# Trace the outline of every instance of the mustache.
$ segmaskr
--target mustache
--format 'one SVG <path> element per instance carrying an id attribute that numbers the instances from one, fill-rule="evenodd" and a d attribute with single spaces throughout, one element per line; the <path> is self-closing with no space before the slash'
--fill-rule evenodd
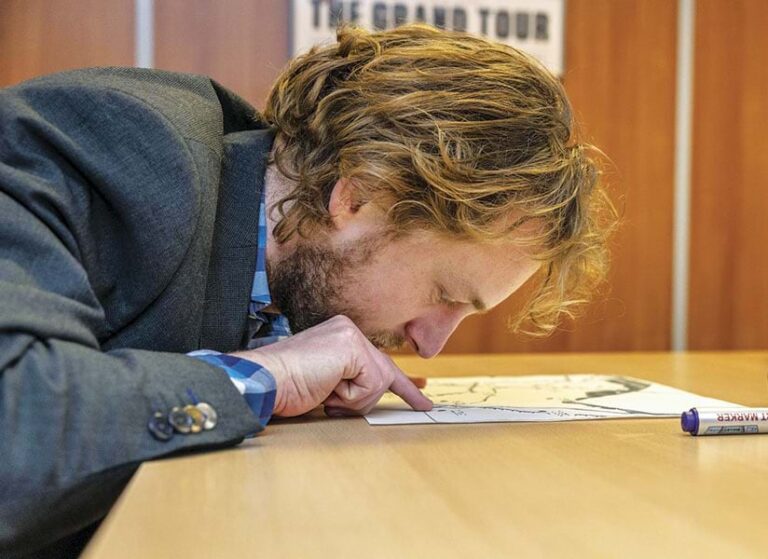
<path id="1" fill-rule="evenodd" d="M 383 331 L 375 332 L 367 336 L 368 340 L 378 349 L 383 350 L 391 350 L 398 349 L 405 345 L 406 341 L 403 336 L 391 332 Z"/>

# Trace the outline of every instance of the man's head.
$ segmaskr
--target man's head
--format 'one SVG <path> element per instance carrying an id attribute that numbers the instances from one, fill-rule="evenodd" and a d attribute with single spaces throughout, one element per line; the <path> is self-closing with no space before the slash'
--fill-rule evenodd
<path id="1" fill-rule="evenodd" d="M 560 315 L 582 300 L 604 273 L 606 265 L 605 236 L 608 227 L 598 218 L 609 205 L 597 182 L 598 172 L 585 147 L 575 141 L 570 106 L 560 82 L 530 57 L 514 49 L 464 34 L 441 32 L 418 24 L 372 34 L 352 27 L 340 30 L 337 45 L 316 48 L 292 61 L 273 86 L 264 115 L 277 131 L 273 153 L 277 168 L 292 184 L 278 206 L 280 217 L 274 232 L 276 242 L 291 246 L 285 257 L 271 264 L 270 281 L 277 302 L 298 330 L 338 313 L 346 314 L 379 343 L 407 340 L 423 355 L 435 354 L 464 315 L 500 303 L 540 268 L 541 277 L 535 297 L 521 315 L 543 332 L 554 328 Z"/>

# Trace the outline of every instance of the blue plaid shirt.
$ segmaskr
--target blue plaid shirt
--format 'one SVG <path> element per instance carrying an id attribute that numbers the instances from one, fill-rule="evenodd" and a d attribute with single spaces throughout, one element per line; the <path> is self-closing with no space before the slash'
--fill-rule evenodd
<path id="1" fill-rule="evenodd" d="M 255 349 L 283 339 L 291 335 L 290 327 L 286 318 L 281 314 L 265 311 L 272 303 L 266 272 L 266 252 L 267 236 L 265 188 L 260 198 L 257 258 L 248 311 L 248 349 Z M 273 412 L 276 392 L 276 384 L 274 378 L 267 369 L 251 361 L 210 350 L 198 350 L 187 354 L 224 369 L 258 418 L 262 428 L 266 426 Z"/>

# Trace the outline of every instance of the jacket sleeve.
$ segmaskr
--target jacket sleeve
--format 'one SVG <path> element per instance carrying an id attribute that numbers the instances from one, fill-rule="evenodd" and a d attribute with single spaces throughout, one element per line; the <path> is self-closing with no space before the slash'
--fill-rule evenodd
<path id="1" fill-rule="evenodd" d="M 133 302 L 114 299 L 120 291 L 120 277 L 105 274 L 100 262 L 111 261 L 135 268 L 119 272 L 146 276 L 148 290 L 158 276 L 171 276 L 175 270 L 173 246 L 186 242 L 191 233 L 172 220 L 174 215 L 194 216 L 201 194 L 193 188 L 169 201 L 162 197 L 181 181 L 196 183 L 189 143 L 161 110 L 148 110 L 148 101 L 95 75 L 37 81 L 0 91 L 0 556 L 28 553 L 85 527 L 104 516 L 140 462 L 190 450 L 234 445 L 262 427 L 222 368 L 182 354 L 134 349 L 102 350 L 101 345 Z M 194 435 L 178 435 L 165 442 L 153 438 L 147 426 L 154 412 L 189 403 L 190 392 L 218 410 L 217 427 Z M 134 241 L 140 233 L 155 239 L 152 250 L 170 260 L 141 268 L 144 246 Z M 139 204 L 158 206 L 132 217 L 124 209 Z M 152 130 L 152 142 L 132 142 Z M 152 173 L 158 182 L 141 181 Z M 102 252 L 119 252 L 123 259 Z"/>

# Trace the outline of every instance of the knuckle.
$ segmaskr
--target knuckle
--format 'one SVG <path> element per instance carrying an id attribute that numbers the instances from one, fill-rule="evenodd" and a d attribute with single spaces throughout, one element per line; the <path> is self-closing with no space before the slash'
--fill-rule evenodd
<path id="1" fill-rule="evenodd" d="M 333 319 L 336 320 L 338 335 L 346 341 L 351 342 L 358 340 L 361 336 L 361 332 L 353 322 L 347 316 L 339 315 Z"/>
<path id="2" fill-rule="evenodd" d="M 343 315 L 339 314 L 332 317 L 330 320 L 332 322 L 342 326 L 347 325 L 353 325 L 353 323 L 351 319 L 345 315 Z"/>

